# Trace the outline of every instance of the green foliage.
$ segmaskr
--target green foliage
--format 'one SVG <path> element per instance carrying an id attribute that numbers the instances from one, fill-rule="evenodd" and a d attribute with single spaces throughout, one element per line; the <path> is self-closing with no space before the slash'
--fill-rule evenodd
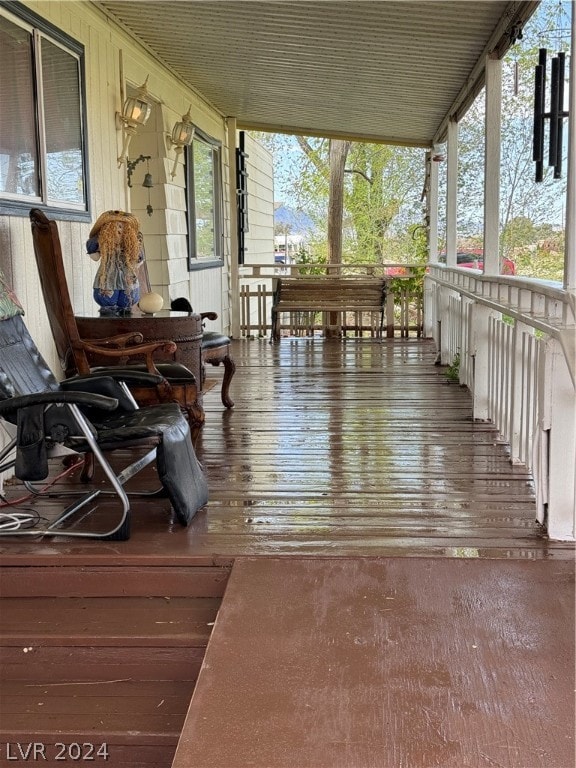
<path id="1" fill-rule="evenodd" d="M 518 250 L 513 255 L 518 273 L 528 277 L 551 280 L 562 282 L 564 278 L 564 249 L 553 250 L 549 248 L 547 242 L 542 242 L 528 248 Z"/>
<path id="2" fill-rule="evenodd" d="M 460 357 L 460 353 L 456 353 L 451 364 L 447 366 L 446 371 L 446 377 L 449 382 L 459 382 Z"/>
<path id="3" fill-rule="evenodd" d="M 325 266 L 327 261 L 327 257 L 326 253 L 313 255 L 305 248 L 300 248 L 297 253 L 295 259 L 296 263 L 302 265 L 308 265 L 300 270 L 300 274 L 305 275 L 320 275 L 325 274 L 326 270 Z"/>
<path id="4" fill-rule="evenodd" d="M 413 267 L 411 268 L 409 277 L 391 277 L 389 281 L 390 289 L 394 296 L 395 304 L 400 304 L 402 299 L 402 293 L 407 294 L 413 297 L 420 298 L 423 296 L 423 280 L 425 272 L 425 266 L 421 267 Z"/>
<path id="5" fill-rule="evenodd" d="M 367 263 L 379 261 L 413 262 L 415 245 L 408 226 L 421 224 L 421 210 L 420 195 L 424 179 L 423 151 L 377 144 L 353 143 L 349 152 L 345 175 L 343 233 L 343 262 L 348 263 Z M 329 188 L 329 140 L 310 137 L 275 136 L 263 142 L 273 155 L 275 166 L 280 163 L 282 167 L 280 193 L 289 192 L 293 204 L 307 213 L 317 227 L 318 236 L 309 246 L 317 261 L 322 261 L 327 253 L 326 232 Z M 253 133 L 259 142 L 261 134 Z"/>

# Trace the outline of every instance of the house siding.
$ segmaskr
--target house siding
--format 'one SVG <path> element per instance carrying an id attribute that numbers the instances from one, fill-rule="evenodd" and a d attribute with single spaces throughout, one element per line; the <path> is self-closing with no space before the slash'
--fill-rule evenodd
<path id="1" fill-rule="evenodd" d="M 85 49 L 86 128 L 89 172 L 89 208 L 92 222 L 106 209 L 130 210 L 139 217 L 144 238 L 151 288 L 162 295 L 166 306 L 176 296 L 187 296 L 197 311 L 217 311 L 219 318 L 210 328 L 229 333 L 232 319 L 230 269 L 231 258 L 230 205 L 236 205 L 235 190 L 230 189 L 229 157 L 227 120 L 198 93 L 187 87 L 144 48 L 103 12 L 86 2 L 23 2 L 24 6 L 83 45 Z M 193 121 L 199 128 L 222 144 L 224 267 L 188 271 L 186 200 L 182 155 L 175 179 L 171 177 L 175 154 L 167 139 L 174 125 L 190 107 Z M 62 374 L 52 337 L 36 268 L 29 218 L 21 215 L 0 215 L 0 265 L 25 307 L 27 326 L 38 347 L 58 377 Z M 89 222 L 58 220 L 66 276 L 76 314 L 93 313 L 92 286 L 97 266 L 87 255 L 85 246 L 91 226 Z M 271 205 L 272 160 L 266 152 L 254 144 L 251 149 L 254 243 L 248 238 L 250 254 L 270 253 L 273 240 L 273 211 Z M 126 166 L 118 168 L 117 159 L 122 147 L 122 132 L 117 130 L 115 113 L 121 109 L 127 86 L 138 87 L 148 77 L 147 88 L 155 104 L 149 121 L 132 139 L 129 154 L 132 159 L 148 154 L 151 160 L 137 164 L 132 177 L 132 189 L 127 187 Z M 142 187 L 143 176 L 149 169 L 155 185 L 149 190 Z M 145 212 L 149 201 L 154 210 L 152 217 Z M 269 217 L 269 222 L 262 221 L 264 211 Z M 262 171 L 253 166 L 264 163 Z M 0 428 L 0 445 L 4 444 Z"/>
<path id="2" fill-rule="evenodd" d="M 144 238 L 152 288 L 162 295 L 166 304 L 177 295 L 188 295 L 195 307 L 221 312 L 230 302 L 223 294 L 223 276 L 230 259 L 230 243 L 227 235 L 224 244 L 225 267 L 188 273 L 184 178 L 182 165 L 173 181 L 170 175 L 175 155 L 165 137 L 190 106 L 194 124 L 226 146 L 226 120 L 196 93 L 187 88 L 111 19 L 90 4 L 83 2 L 25 2 L 26 7 L 85 46 L 86 125 L 90 174 L 90 208 L 92 221 L 105 209 L 131 210 L 139 217 Z M 10 278 L 25 307 L 27 326 L 55 373 L 60 372 L 37 277 L 28 217 L 3 215 L 0 219 L 0 266 Z M 155 103 L 149 123 L 134 137 L 130 146 L 130 158 L 150 154 L 149 168 L 154 180 L 154 188 L 150 190 L 150 201 L 154 209 L 153 216 L 146 216 L 147 192 L 141 185 L 148 164 L 140 163 L 134 171 L 131 190 L 126 185 L 126 167 L 117 168 L 117 157 L 121 149 L 122 135 L 116 126 L 115 113 L 120 110 L 126 85 L 139 86 L 148 75 L 148 90 Z M 92 285 L 97 265 L 86 256 L 85 245 L 91 224 L 58 220 L 67 277 L 74 307 L 78 314 L 93 311 Z M 229 197 L 228 170 L 224 165 L 222 172 L 224 183 L 224 227 L 227 234 Z M 229 153 L 222 151 L 225 164 Z"/>

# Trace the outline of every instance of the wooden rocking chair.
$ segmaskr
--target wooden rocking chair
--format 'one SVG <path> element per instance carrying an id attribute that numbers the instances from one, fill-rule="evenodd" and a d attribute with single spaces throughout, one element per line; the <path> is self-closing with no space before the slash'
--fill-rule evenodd
<path id="1" fill-rule="evenodd" d="M 138 405 L 144 406 L 172 402 L 176 403 L 184 410 L 194 436 L 204 421 L 204 412 L 198 403 L 199 384 L 194 375 L 187 367 L 175 362 L 154 362 L 154 353 L 173 353 L 176 349 L 174 342 L 168 340 L 142 343 L 142 334 L 126 334 L 96 341 L 87 341 L 80 338 L 68 289 L 63 262 L 61 245 L 56 222 L 48 219 L 40 209 L 31 209 L 30 216 L 35 256 L 52 333 L 61 365 L 65 376 L 95 372 L 103 374 L 112 369 L 90 366 L 88 355 L 93 354 L 110 359 L 110 366 L 117 369 L 115 365 L 125 358 L 144 358 L 144 362 L 121 366 L 126 373 L 144 371 L 161 376 L 161 382 L 151 387 L 126 381 Z"/>

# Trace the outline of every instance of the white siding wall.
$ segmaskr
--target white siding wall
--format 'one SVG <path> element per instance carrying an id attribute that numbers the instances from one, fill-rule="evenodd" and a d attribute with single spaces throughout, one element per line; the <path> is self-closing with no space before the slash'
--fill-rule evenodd
<path id="1" fill-rule="evenodd" d="M 274 200 L 273 163 L 271 153 L 245 133 L 245 150 L 248 156 L 247 162 L 248 176 L 248 208 L 249 230 L 246 236 L 245 263 L 273 263 L 274 255 Z"/>
<path id="2" fill-rule="evenodd" d="M 246 133 L 245 138 L 245 150 L 248 156 L 247 162 L 248 178 L 248 212 L 249 228 L 245 240 L 245 264 L 263 263 L 274 264 L 274 193 L 272 156 L 264 147 L 256 142 Z M 241 285 L 256 294 L 259 286 L 263 286 L 268 292 L 272 292 L 272 278 L 253 278 L 242 275 L 246 270 L 240 269 Z M 257 325 L 259 308 L 256 301 L 250 301 L 250 325 Z M 270 318 L 272 298 L 265 299 L 266 306 L 263 310 L 266 317 Z"/>
<path id="3" fill-rule="evenodd" d="M 165 137 L 191 104 L 193 121 L 208 134 L 221 141 L 225 151 L 226 127 L 224 118 L 159 64 L 108 18 L 88 3 L 51 2 L 26 2 L 27 7 L 85 45 L 87 121 L 92 221 L 106 209 L 132 210 L 139 216 L 144 235 L 152 288 L 162 294 L 166 302 L 178 295 L 188 295 L 197 310 L 211 309 L 220 313 L 224 330 L 228 311 L 226 268 L 187 272 L 184 182 L 182 167 L 173 181 L 170 176 L 174 155 Z M 0 266 L 10 278 L 25 307 L 27 324 L 36 341 L 55 371 L 59 371 L 38 282 L 32 247 L 28 217 L 0 216 Z M 125 167 L 118 169 L 116 159 L 121 149 L 122 135 L 116 128 L 115 114 L 121 107 L 124 84 L 139 86 L 148 75 L 148 91 L 156 103 L 148 124 L 132 141 L 129 156 L 151 155 L 150 168 L 156 186 L 150 191 L 154 215 L 147 217 L 145 210 L 149 194 L 141 186 L 147 166 L 141 162 L 134 171 L 132 191 L 127 188 Z M 93 309 L 91 287 L 97 265 L 86 256 L 85 244 L 91 224 L 86 223 L 59 222 L 67 275 L 75 310 L 79 313 Z M 224 166 L 225 197 L 224 212 L 226 233 L 228 229 L 228 171 Z M 226 237 L 225 258 L 229 261 L 229 241 Z M 225 163 L 229 153 L 223 151 Z"/>

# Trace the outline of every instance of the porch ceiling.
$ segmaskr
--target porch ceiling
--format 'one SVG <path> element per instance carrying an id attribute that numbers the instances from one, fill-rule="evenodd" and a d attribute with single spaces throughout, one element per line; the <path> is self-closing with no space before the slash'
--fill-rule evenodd
<path id="1" fill-rule="evenodd" d="M 495 50 L 501 52 L 510 44 L 510 29 L 531 15 L 538 3 L 491 0 L 455 0 L 447 2 L 400 0 L 183 0 L 179 2 L 106 0 L 95 3 L 121 24 L 224 115 L 237 117 L 238 127 L 314 135 L 337 136 L 410 145 L 428 146 L 444 132 L 447 118 L 468 94 L 477 92 L 485 53 Z"/>

